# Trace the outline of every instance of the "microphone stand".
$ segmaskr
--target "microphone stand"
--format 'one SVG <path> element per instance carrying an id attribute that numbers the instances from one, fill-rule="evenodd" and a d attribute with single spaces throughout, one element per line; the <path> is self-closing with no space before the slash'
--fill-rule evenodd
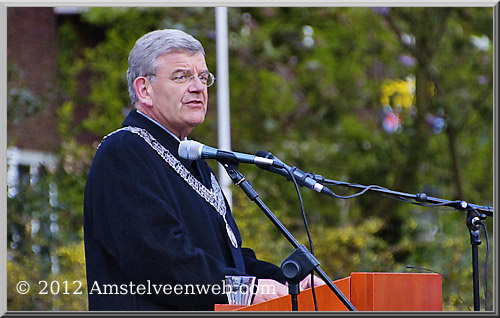
<path id="1" fill-rule="evenodd" d="M 367 189 L 371 191 L 407 199 L 409 199 L 408 202 L 414 203 L 409 200 L 413 200 L 423 203 L 425 202 L 437 205 L 451 207 L 460 211 L 467 211 L 466 224 L 469 230 L 472 253 L 473 283 L 474 311 L 480 311 L 479 284 L 478 253 L 478 246 L 482 243 L 480 239 L 480 228 L 487 216 L 493 217 L 493 208 L 488 206 L 487 207 L 468 203 L 460 200 L 452 201 L 442 199 L 433 197 L 428 197 L 425 193 L 413 194 L 389 190 L 378 186 L 369 187 L 357 184 L 348 183 L 332 180 L 325 179 L 318 182 L 328 185 L 338 185 L 346 187 L 362 189 Z"/>
<path id="2" fill-rule="evenodd" d="M 314 270 L 318 275 L 328 286 L 350 311 L 358 311 L 349 300 L 348 300 L 320 267 L 319 263 L 309 251 L 304 246 L 300 244 L 262 201 L 252 186 L 238 170 L 238 163 L 228 159 L 229 160 L 218 160 L 226 170 L 232 181 L 243 190 L 248 197 L 257 204 L 257 205 L 292 245 L 296 250 L 283 262 L 282 269 L 285 276 L 290 282 L 289 285 L 294 285 L 292 287 L 292 310 L 298 310 L 297 299 L 298 290 L 296 282 L 302 274 L 306 276 Z"/>

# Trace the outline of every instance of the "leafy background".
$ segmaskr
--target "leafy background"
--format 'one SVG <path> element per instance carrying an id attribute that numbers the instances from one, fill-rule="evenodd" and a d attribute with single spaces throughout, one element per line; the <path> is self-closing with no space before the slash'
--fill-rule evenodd
<path id="1" fill-rule="evenodd" d="M 268 150 L 288 164 L 336 180 L 367 185 L 376 184 L 390 189 L 414 194 L 424 192 L 434 197 L 464 200 L 482 205 L 493 205 L 493 8 L 412 8 L 408 7 L 388 8 L 232 8 L 228 9 L 231 124 L 232 149 L 247 153 Z M 78 22 L 68 20 L 59 27 L 59 62 L 60 80 L 57 91 L 63 101 L 59 111 L 59 131 L 63 141 L 57 153 L 58 167 L 41 171 L 37 180 L 20 184 L 17 194 L 8 198 L 8 310 L 87 310 L 82 226 L 83 222 L 82 201 L 87 174 L 96 146 L 78 142 L 79 135 L 90 134 L 98 139 L 119 127 L 130 106 L 127 92 L 126 75 L 128 53 L 137 39 L 145 33 L 160 28 L 179 28 L 193 35 L 204 44 L 209 68 L 215 71 L 215 8 L 91 8 L 81 14 Z M 423 208 L 371 193 L 349 200 L 333 199 L 305 189 L 301 191 L 314 245 L 314 251 L 324 271 L 334 280 L 359 271 L 401 272 L 406 265 L 429 268 L 446 276 L 443 280 L 443 310 L 448 311 L 466 311 L 473 308 L 471 251 L 464 213 L 447 208 Z M 252 247 L 260 258 L 279 265 L 292 251 L 291 246 L 241 190 L 233 186 L 233 210 L 246 246 Z M 240 169 L 272 211 L 301 243 L 308 245 L 294 184 L 252 166 L 241 165 Z M 19 280 L 84 282 L 82 294 L 20 295 L 14 290 Z M 36 97 L 24 88 L 8 85 L 8 120 L 16 123 L 41 108 Z M 216 83 L 210 90 L 209 110 L 205 123 L 194 130 L 190 137 L 208 145 L 217 145 Z M 488 306 L 492 309 L 493 287 L 492 255 L 485 266 L 487 234 L 481 231 L 482 244 L 479 248 L 481 299 L 484 308 L 485 268 L 489 284 Z M 93 45 L 81 46 L 82 24 L 104 35 Z M 87 119 L 75 124 L 75 115 L 89 104 L 94 105 Z M 83 75 L 90 77 L 89 94 L 81 93 L 78 80 Z M 490 251 L 494 246 L 495 235 L 492 231 L 492 218 L 487 218 L 486 223 Z M 331 187 L 337 194 L 348 195 L 356 191 L 338 187 Z M 9 82 L 17 74 L 9 68 Z"/>

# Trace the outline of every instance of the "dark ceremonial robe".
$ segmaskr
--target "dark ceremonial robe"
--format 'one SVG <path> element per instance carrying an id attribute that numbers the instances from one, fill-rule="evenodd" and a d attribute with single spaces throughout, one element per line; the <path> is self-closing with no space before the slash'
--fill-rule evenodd
<path id="1" fill-rule="evenodd" d="M 97 151 L 90 169 L 85 191 L 84 206 L 84 233 L 89 310 L 202 310 L 211 311 L 217 303 L 227 303 L 227 298 L 223 291 L 224 275 L 251 275 L 261 278 L 270 278 L 285 284 L 285 279 L 279 267 L 257 259 L 251 249 L 241 248 L 241 237 L 226 200 L 226 219 L 237 239 L 238 248 L 234 247 L 229 239 L 223 217 L 183 179 L 142 137 L 129 131 L 119 131 L 104 139 Z M 155 123 L 133 110 L 123 122 L 123 126 L 131 126 L 145 129 L 177 159 L 208 189 L 212 188 L 211 176 L 214 172 L 204 160 L 188 161 L 177 156 L 179 141 Z M 189 285 L 205 285 L 205 290 L 189 289 Z"/>

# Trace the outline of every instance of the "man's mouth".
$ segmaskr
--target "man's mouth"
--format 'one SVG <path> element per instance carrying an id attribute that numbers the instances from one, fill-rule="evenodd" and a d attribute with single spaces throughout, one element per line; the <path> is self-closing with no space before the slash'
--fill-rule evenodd
<path id="1" fill-rule="evenodd" d="M 205 104 L 200 100 L 191 100 L 185 103 L 186 104 L 192 106 L 202 106 Z"/>

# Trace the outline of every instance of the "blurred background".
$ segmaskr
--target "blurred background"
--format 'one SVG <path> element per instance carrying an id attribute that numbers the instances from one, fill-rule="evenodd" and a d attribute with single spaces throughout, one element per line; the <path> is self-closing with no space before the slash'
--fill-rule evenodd
<path id="1" fill-rule="evenodd" d="M 252 154 L 260 150 L 269 151 L 286 163 L 334 180 L 368 185 L 374 184 L 398 191 L 493 206 L 493 9 L 489 7 L 415 8 L 408 7 L 344 8 L 270 7 L 248 8 L 232 7 L 228 9 L 228 30 L 232 150 Z M 127 92 L 126 75 L 128 54 L 138 37 L 157 28 L 179 28 L 193 35 L 204 44 L 209 69 L 216 75 L 215 8 L 144 8 L 8 7 L 8 25 L 8 155 L 8 310 L 88 310 L 83 242 L 83 194 L 89 167 L 101 137 L 119 128 L 131 107 Z M 370 192 L 349 201 L 327 197 L 305 188 L 301 190 L 316 257 L 332 280 L 349 276 L 351 272 L 402 272 L 405 266 L 423 267 L 443 274 L 443 309 L 448 312 L 473 310 L 471 243 L 464 213 L 448 208 L 419 207 Z M 236 186 L 232 186 L 233 213 L 243 236 L 244 246 L 252 247 L 260 258 L 279 265 L 294 250 L 259 209 Z M 285 179 L 248 164 L 239 168 L 272 211 L 301 243 L 309 247 L 295 187 Z M 493 221 L 489 216 L 486 221 L 487 234 L 482 229 L 479 256 L 481 310 L 485 304 L 485 285 L 487 277 L 489 310 L 493 310 L 493 257 L 486 252 L 494 247 Z M 193 130 L 189 138 L 217 147 L 217 82 L 209 90 L 209 109 L 205 123 Z M 60 293 L 39 294 L 39 280 L 60 282 Z M 14 289 L 21 279 L 32 283 L 33 291 L 23 296 Z M 349 195 L 358 191 L 331 186 L 338 195 Z M 82 282 L 81 293 L 75 295 L 76 281 Z M 208 162 L 217 171 L 216 161 Z"/>

